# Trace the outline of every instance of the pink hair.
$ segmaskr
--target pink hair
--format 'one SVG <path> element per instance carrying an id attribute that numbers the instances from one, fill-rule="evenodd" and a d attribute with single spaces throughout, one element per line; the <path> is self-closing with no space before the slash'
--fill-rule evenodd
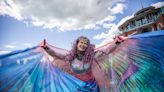
<path id="1" fill-rule="evenodd" d="M 76 39 L 74 45 L 73 43 L 72 51 L 71 49 L 69 56 L 68 54 L 68 59 L 70 62 L 74 60 L 76 58 L 77 52 L 77 46 L 78 42 L 82 39 L 86 39 L 88 43 L 88 46 L 85 52 L 83 58 L 82 56 L 82 60 L 84 63 L 88 62 L 92 62 L 94 58 L 94 51 L 95 45 L 91 44 L 90 45 L 90 41 L 87 37 L 81 36 Z"/>

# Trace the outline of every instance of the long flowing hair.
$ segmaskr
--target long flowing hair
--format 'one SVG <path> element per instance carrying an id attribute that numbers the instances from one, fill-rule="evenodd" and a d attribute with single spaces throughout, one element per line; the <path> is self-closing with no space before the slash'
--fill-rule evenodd
<path id="1" fill-rule="evenodd" d="M 87 37 L 81 36 L 79 37 L 75 40 L 75 41 L 71 50 L 70 51 L 69 56 L 68 54 L 68 59 L 71 63 L 76 57 L 77 53 L 77 46 L 78 42 L 82 39 L 86 39 L 87 41 L 87 48 L 85 52 L 83 58 L 82 56 L 82 60 L 84 63 L 88 62 L 92 62 L 94 59 L 94 53 L 95 55 L 94 51 L 95 45 L 91 44 L 89 39 Z"/>

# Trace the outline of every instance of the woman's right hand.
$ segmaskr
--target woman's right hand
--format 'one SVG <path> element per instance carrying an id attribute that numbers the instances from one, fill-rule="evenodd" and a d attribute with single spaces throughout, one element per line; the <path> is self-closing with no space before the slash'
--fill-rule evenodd
<path id="1" fill-rule="evenodd" d="M 44 42 L 43 40 L 39 45 L 40 47 L 44 49 L 48 49 L 47 43 L 45 39 L 44 38 Z"/>
<path id="2" fill-rule="evenodd" d="M 47 42 L 46 44 L 46 40 L 43 40 L 43 41 L 39 43 L 39 48 L 38 48 L 34 51 L 39 52 L 47 52 L 47 51 L 49 48 Z"/>
<path id="3" fill-rule="evenodd" d="M 37 52 L 45 52 L 45 49 L 47 46 L 46 40 L 44 40 L 37 45 L 40 47 L 35 50 Z"/>

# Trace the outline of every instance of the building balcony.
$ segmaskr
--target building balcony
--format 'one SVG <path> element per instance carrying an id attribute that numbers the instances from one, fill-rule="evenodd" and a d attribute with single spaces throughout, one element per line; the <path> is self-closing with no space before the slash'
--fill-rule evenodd
<path id="1" fill-rule="evenodd" d="M 153 17 L 152 18 L 152 19 L 147 20 L 149 19 L 142 20 L 142 22 L 140 21 L 135 21 L 134 25 L 129 25 L 123 30 L 121 31 L 126 32 L 127 32 L 135 29 L 141 27 L 148 25 L 155 22 L 157 19 L 157 17 L 155 16 Z"/>

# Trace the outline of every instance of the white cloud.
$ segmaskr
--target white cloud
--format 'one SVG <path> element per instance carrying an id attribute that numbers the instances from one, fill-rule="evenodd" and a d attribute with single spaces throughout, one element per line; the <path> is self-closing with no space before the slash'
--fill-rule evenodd
<path id="1" fill-rule="evenodd" d="M 100 34 L 96 34 L 98 35 L 94 36 L 94 39 L 103 39 L 103 41 L 98 45 L 95 47 L 100 46 L 107 44 L 107 43 L 112 41 L 114 37 L 116 37 L 117 36 L 119 32 L 117 26 L 118 25 L 112 24 L 113 25 L 109 31 L 105 33 L 103 32 Z"/>
<path id="2" fill-rule="evenodd" d="M 164 2 L 160 2 L 150 5 L 153 6 L 157 8 L 159 8 L 163 6 L 164 6 Z"/>
<path id="3" fill-rule="evenodd" d="M 4 47 L 12 49 L 16 48 L 16 46 L 12 45 L 7 45 Z"/>
<path id="4" fill-rule="evenodd" d="M 123 13 L 123 11 L 126 7 L 126 5 L 121 3 L 117 3 L 116 6 L 110 9 L 113 14 Z"/>
<path id="5" fill-rule="evenodd" d="M 58 28 L 62 30 L 68 29 L 85 28 L 94 28 L 96 24 L 100 24 L 104 22 L 105 21 L 113 21 L 115 18 L 114 14 L 122 13 L 126 6 L 122 3 L 124 3 L 124 0 L 47 0 L 1 0 L 0 3 L 0 15 L 8 15 L 15 18 L 15 19 L 23 21 L 26 23 L 29 22 L 35 26 L 41 26 L 44 28 L 54 28 L 54 27 Z"/>
<path id="6" fill-rule="evenodd" d="M 24 43 L 24 45 L 28 47 L 32 47 L 33 46 L 29 43 Z"/>
<path id="7" fill-rule="evenodd" d="M 10 53 L 11 51 L 0 50 L 0 55 Z"/>
<path id="8" fill-rule="evenodd" d="M 108 25 L 111 27 L 108 31 L 108 32 L 105 33 L 103 32 L 94 36 L 93 39 L 99 39 L 97 40 L 103 39 L 103 41 L 99 44 L 95 47 L 97 47 L 107 44 L 109 42 L 113 41 L 113 38 L 117 36 L 121 33 L 118 28 L 119 26 L 127 20 L 133 17 L 135 15 L 130 15 L 132 16 L 127 16 L 122 19 L 121 20 L 118 24 L 113 23 L 109 24 L 105 24 Z"/>
<path id="9" fill-rule="evenodd" d="M 33 45 L 29 43 L 24 43 L 12 42 L 13 43 L 1 45 L 0 48 L 1 48 L 0 51 L 3 53 L 8 52 L 8 50 L 13 51 L 18 50 L 22 50 L 20 49 L 24 50 L 24 49 L 32 47 Z"/>
<path id="10" fill-rule="evenodd" d="M 107 32 L 103 32 L 94 36 L 93 39 L 99 39 L 97 40 L 103 39 L 103 41 L 99 44 L 96 46 L 98 47 L 106 44 L 107 43 L 112 41 L 114 37 L 119 35 L 121 33 L 118 28 L 118 27 L 128 20 L 128 19 L 132 19 L 130 18 L 134 17 L 134 14 L 130 16 L 127 16 L 121 19 L 121 21 L 117 24 L 113 23 L 107 24 L 102 25 L 105 27 L 103 28 L 109 28 L 109 31 Z M 127 7 L 123 4 L 117 3 L 119 4 L 115 4 L 117 5 L 110 10 L 114 12 L 111 13 L 123 13 L 121 12 L 124 6 L 125 9 Z M 164 6 L 164 2 L 160 2 L 150 5 L 153 6 L 157 8 Z"/>
<path id="11" fill-rule="evenodd" d="M 113 28 L 111 27 L 115 25 L 111 23 L 110 23 L 103 23 L 102 27 L 103 25 L 103 28 L 110 28 L 108 29 Z"/>
<path id="12" fill-rule="evenodd" d="M 22 20 L 23 19 L 21 15 L 21 13 L 19 7 L 17 7 L 15 3 L 11 0 L 1 0 L 0 3 L 0 15 L 8 15 L 18 20 Z"/>

